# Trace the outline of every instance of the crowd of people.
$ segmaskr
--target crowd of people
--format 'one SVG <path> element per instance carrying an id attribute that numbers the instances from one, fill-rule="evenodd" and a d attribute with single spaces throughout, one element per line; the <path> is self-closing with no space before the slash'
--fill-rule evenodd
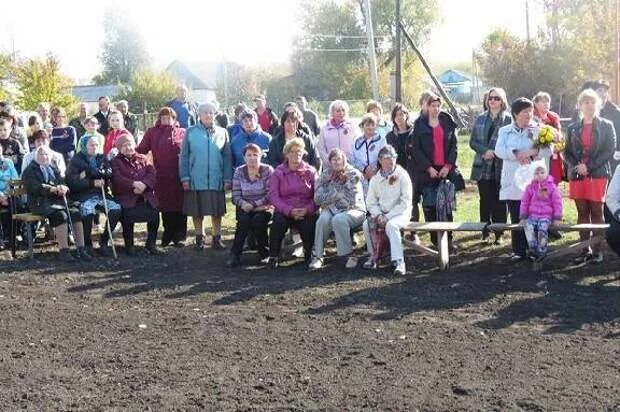
<path id="1" fill-rule="evenodd" d="M 100 97 L 96 114 L 90 115 L 86 103 L 79 106 L 79 116 L 68 121 L 65 111 L 42 102 L 25 127 L 9 104 L 0 106 L 0 207 L 12 211 L 26 209 L 45 218 L 59 246 L 59 258 L 64 261 L 91 260 L 95 255 L 110 256 L 111 235 L 120 222 L 126 254 L 135 256 L 134 223 L 147 223 L 146 252 L 157 255 L 167 246 L 185 247 L 188 236 L 187 217 L 192 217 L 196 249 L 227 249 L 222 237 L 222 219 L 227 210 L 226 192 L 231 190 L 237 223 L 227 266 L 239 266 L 244 249 L 255 249 L 262 263 L 279 267 L 287 233 L 301 238 L 305 263 L 313 270 L 323 267 L 327 242 L 333 234 L 337 255 L 348 270 L 356 267 L 364 256 L 363 268 L 374 269 L 388 256 L 396 274 L 406 274 L 401 230 L 411 221 L 420 221 L 420 204 L 425 221 L 453 221 L 458 192 L 466 188 L 458 166 L 457 123 L 442 107 L 442 98 L 429 90 L 420 97 L 418 115 L 401 103 L 394 104 L 388 122 L 379 103 L 371 100 L 359 124 L 351 119 L 347 103 L 339 99 L 329 104 L 328 119 L 322 126 L 303 95 L 285 105 L 280 117 L 268 106 L 264 94 L 254 97 L 255 107 L 238 104 L 231 124 L 214 101 L 196 105 L 188 100 L 186 87 L 179 86 L 175 98 L 159 110 L 156 121 L 138 142 L 136 116 L 129 112 L 127 101 L 119 101 L 112 109 L 109 97 Z M 484 97 L 484 112 L 475 119 L 469 143 L 475 154 L 470 177 L 478 186 L 480 221 L 486 223 L 520 223 L 525 229 L 511 233 L 512 261 L 545 259 L 549 239 L 562 235 L 553 229 L 562 219 L 562 192 L 557 188 L 562 180 L 568 181 L 568 197 L 575 201 L 579 223 L 610 223 L 606 239 L 613 250 L 620 252 L 620 152 L 616 131 L 620 126 L 620 109 L 609 100 L 609 84 L 599 81 L 586 83 L 577 100 L 577 116 L 563 134 L 558 115 L 550 110 L 552 97 L 542 91 L 532 98 L 518 97 L 510 103 L 503 88 L 491 87 Z M 575 263 L 601 263 L 605 231 L 579 232 L 587 245 L 575 259 Z M 10 182 L 21 177 L 27 191 L 26 199 L 8 196 Z M 94 247 L 93 230 L 103 212 L 111 229 L 99 235 L 97 251 Z M 15 238 L 10 213 L 1 214 L 4 238 Z M 482 240 L 502 245 L 504 232 L 482 232 Z M 367 250 L 365 254 L 353 234 L 363 232 Z M 211 217 L 210 243 L 205 232 L 204 217 Z M 458 249 L 450 233 L 448 246 L 453 253 Z M 161 215 L 164 228 L 158 245 L 157 241 Z M 412 241 L 420 243 L 418 235 L 412 232 Z M 70 243 L 75 242 L 76 252 L 70 253 Z M 430 240 L 437 246 L 438 239 L 433 233 Z"/>

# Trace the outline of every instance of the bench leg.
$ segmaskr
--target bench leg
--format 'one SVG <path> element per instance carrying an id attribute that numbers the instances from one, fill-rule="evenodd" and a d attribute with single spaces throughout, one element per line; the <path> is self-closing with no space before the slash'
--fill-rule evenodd
<path id="1" fill-rule="evenodd" d="M 30 223 L 26 224 L 26 229 L 27 235 L 28 247 L 29 259 L 34 259 L 33 246 L 33 242 L 32 227 Z"/>
<path id="2" fill-rule="evenodd" d="M 12 220 L 11 224 L 12 226 L 12 232 L 10 238 L 11 255 L 13 259 L 16 259 L 16 246 L 17 226 L 15 220 Z"/>
<path id="3" fill-rule="evenodd" d="M 438 231 L 437 236 L 438 236 L 439 256 L 439 266 L 441 270 L 445 270 L 449 268 L 449 259 L 448 236 L 448 231 Z"/>

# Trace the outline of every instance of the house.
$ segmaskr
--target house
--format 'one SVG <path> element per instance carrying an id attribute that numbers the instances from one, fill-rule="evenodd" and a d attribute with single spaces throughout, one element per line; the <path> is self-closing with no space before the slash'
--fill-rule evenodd
<path id="1" fill-rule="evenodd" d="M 173 62 L 169 64 L 166 70 L 171 76 L 187 86 L 190 91 L 190 96 L 192 100 L 200 103 L 212 101 L 216 101 L 216 83 L 217 63 L 185 63 L 175 59 Z"/>
<path id="2" fill-rule="evenodd" d="M 483 93 L 483 87 L 481 79 L 454 69 L 450 69 L 438 76 L 438 80 L 442 83 L 444 89 L 451 99 L 457 102 L 464 103 L 470 103 L 479 101 L 480 97 Z"/>
<path id="3" fill-rule="evenodd" d="M 78 86 L 72 86 L 71 91 L 72 95 L 80 102 L 87 103 L 90 108 L 96 108 L 99 97 L 107 96 L 111 99 L 119 93 L 119 85 L 80 85 Z"/>

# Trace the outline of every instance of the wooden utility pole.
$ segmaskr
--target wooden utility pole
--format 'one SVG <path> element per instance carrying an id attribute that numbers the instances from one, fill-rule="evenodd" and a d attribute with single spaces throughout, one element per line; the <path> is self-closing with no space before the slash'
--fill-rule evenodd
<path id="1" fill-rule="evenodd" d="M 364 6 L 366 17 L 366 27 L 368 46 L 368 50 L 370 70 L 372 85 L 373 94 L 373 98 L 376 102 L 380 100 L 378 79 L 377 70 L 375 49 L 374 34 L 372 22 L 371 9 L 370 4 L 370 0 L 364 0 Z"/>
<path id="2" fill-rule="evenodd" d="M 401 9 L 400 0 L 395 0 L 396 9 L 395 38 L 394 52 L 395 54 L 395 95 L 394 97 L 396 102 L 402 102 L 402 87 L 401 83 L 402 79 L 401 44 L 401 17 L 400 13 Z"/>
<path id="3" fill-rule="evenodd" d="M 615 11 L 615 44 L 616 48 L 615 57 L 615 64 L 614 68 L 615 80 L 615 85 L 614 89 L 615 93 L 615 103 L 620 102 L 620 0 L 616 0 Z"/>
<path id="4" fill-rule="evenodd" d="M 530 22 L 529 5 L 529 1 L 525 0 L 525 4 L 526 22 L 526 35 L 528 46 L 530 43 L 531 38 L 530 27 Z"/>

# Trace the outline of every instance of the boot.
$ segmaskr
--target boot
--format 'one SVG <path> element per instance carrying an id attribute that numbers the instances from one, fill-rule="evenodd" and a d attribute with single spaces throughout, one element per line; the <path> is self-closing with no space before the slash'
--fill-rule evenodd
<path id="1" fill-rule="evenodd" d="M 64 248 L 59 250 L 58 259 L 62 262 L 68 263 L 72 263 L 75 262 L 75 258 L 71 255 L 69 250 L 68 248 Z"/>
<path id="2" fill-rule="evenodd" d="M 221 235 L 215 235 L 214 237 L 213 235 L 212 245 L 212 249 L 219 250 L 224 250 L 226 249 L 226 245 L 224 244 L 222 240 Z"/>

